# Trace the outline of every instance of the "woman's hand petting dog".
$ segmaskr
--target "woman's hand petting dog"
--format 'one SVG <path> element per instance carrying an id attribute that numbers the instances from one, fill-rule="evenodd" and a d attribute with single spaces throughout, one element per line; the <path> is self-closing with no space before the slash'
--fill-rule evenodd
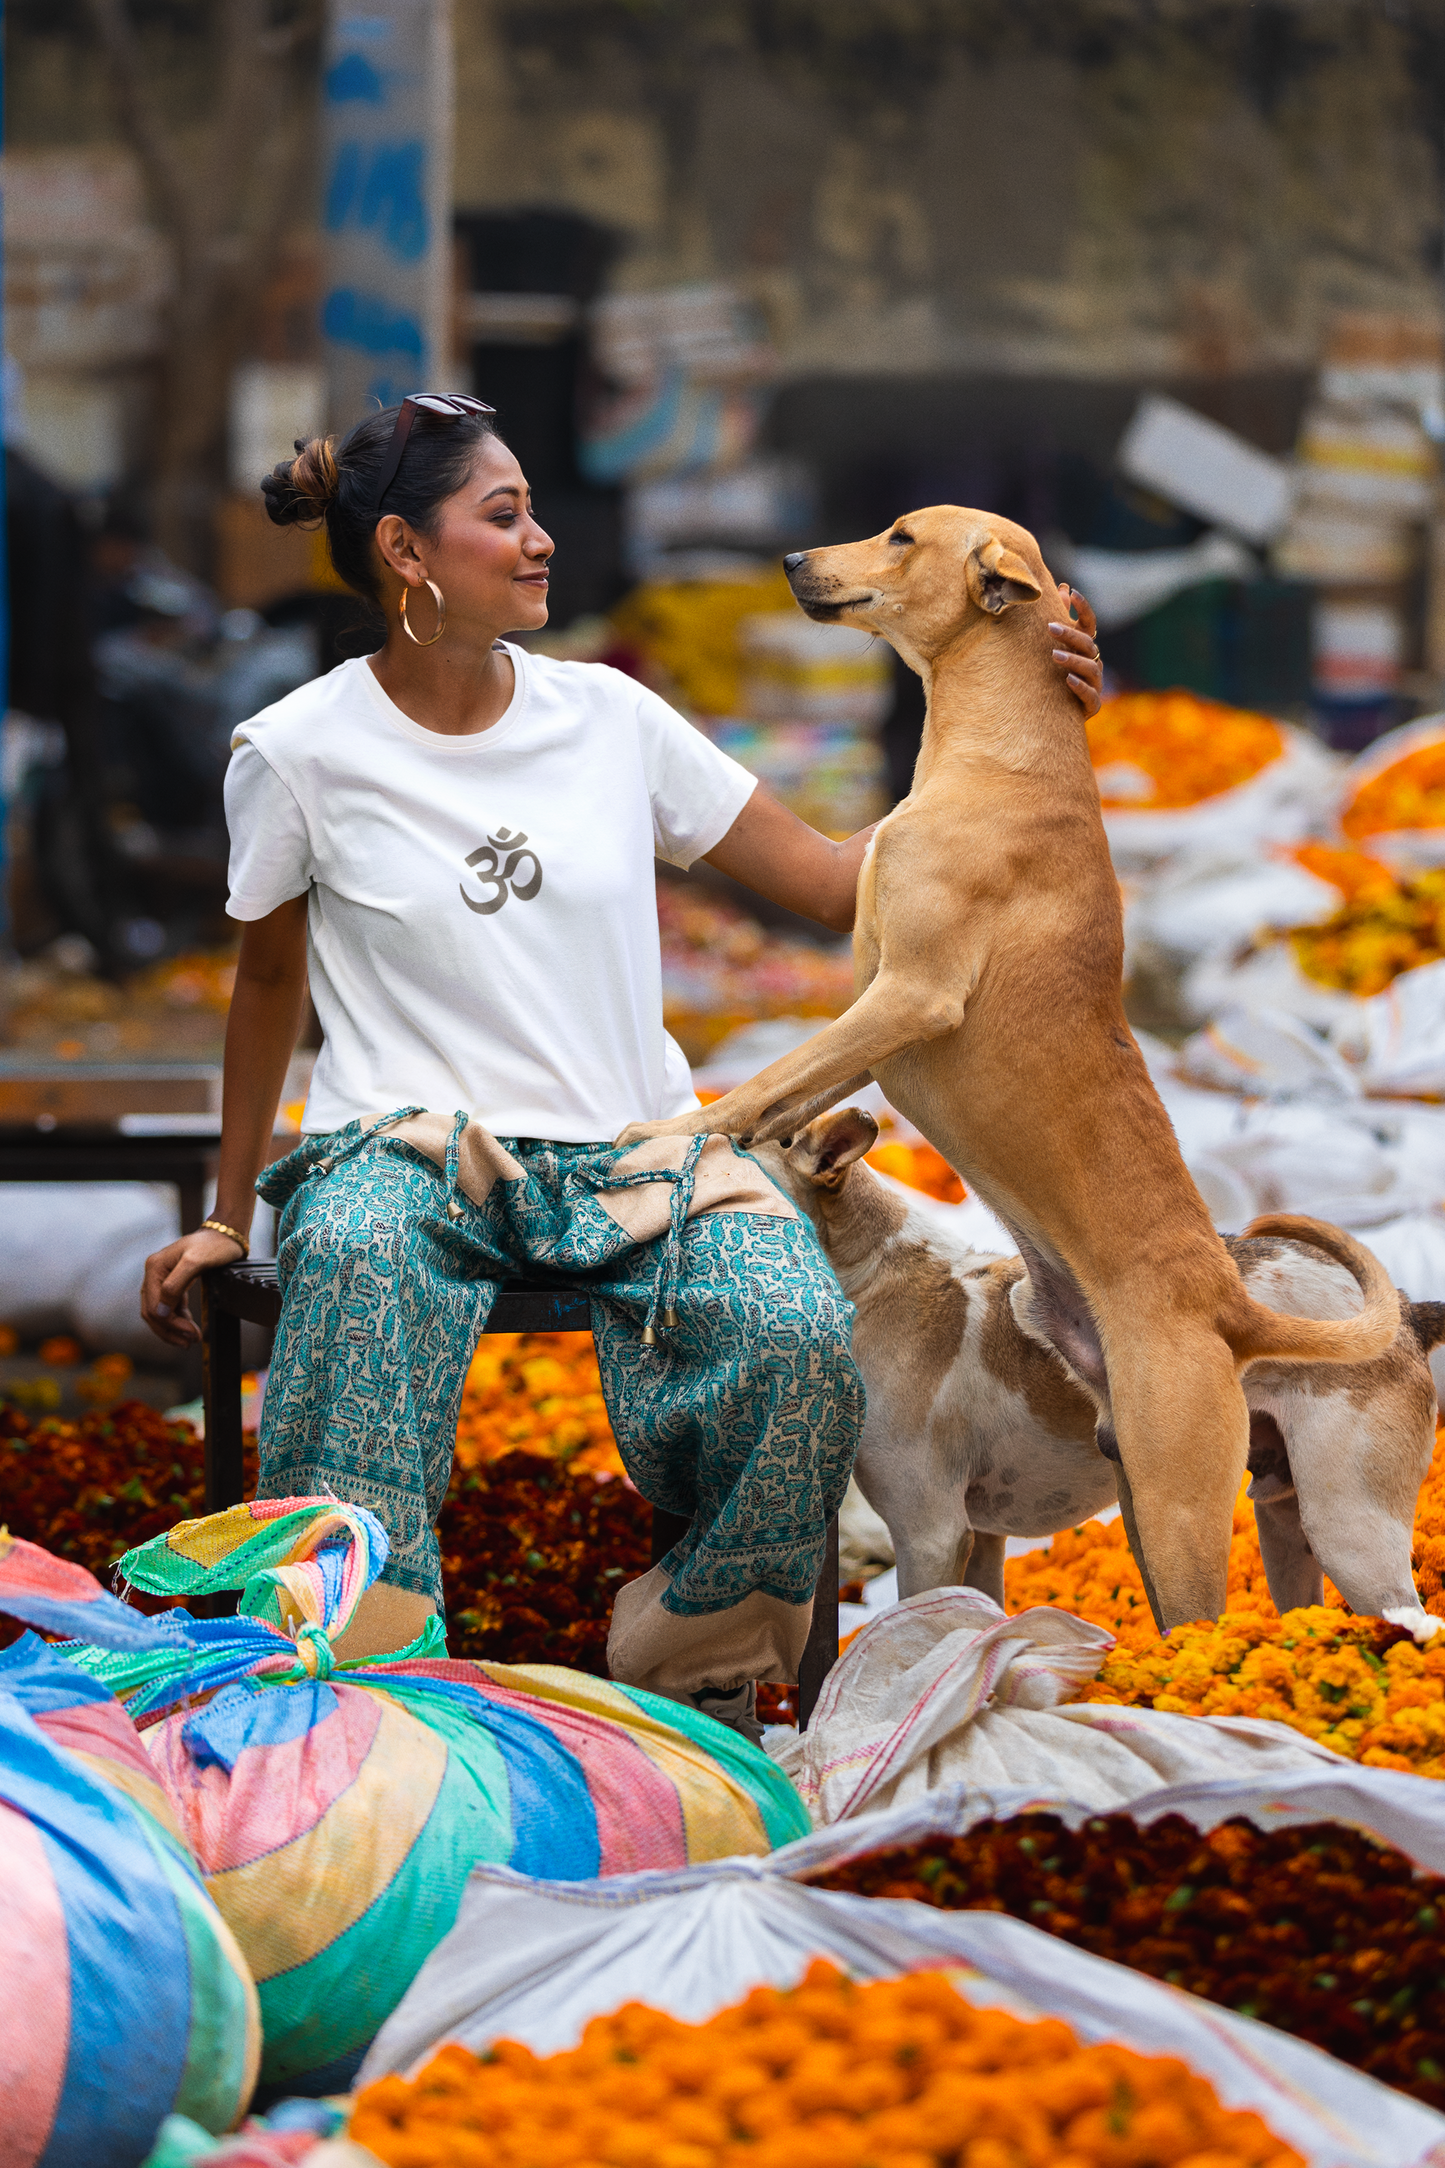
<path id="1" fill-rule="evenodd" d="M 1066 682 L 1083 707 L 1087 718 L 1097 714 L 1102 704 L 1102 664 L 1096 636 L 1097 626 L 1094 610 L 1080 592 L 1060 582 L 1059 593 L 1075 614 L 1075 622 L 1050 622 L 1049 629 L 1060 643 L 1053 649 L 1053 661 L 1066 673 Z"/>

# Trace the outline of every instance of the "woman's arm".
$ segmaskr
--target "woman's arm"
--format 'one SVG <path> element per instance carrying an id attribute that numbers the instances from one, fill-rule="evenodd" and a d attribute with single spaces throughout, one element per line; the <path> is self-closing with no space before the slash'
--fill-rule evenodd
<path id="1" fill-rule="evenodd" d="M 837 843 L 809 826 L 758 785 L 720 843 L 706 857 L 708 863 L 768 899 L 839 932 L 850 932 L 854 920 L 856 889 L 862 860 L 876 823 Z"/>
<path id="2" fill-rule="evenodd" d="M 759 785 L 723 839 L 706 857 L 708 863 L 772 901 L 841 933 L 853 929 L 858 872 L 877 823 L 837 843 L 807 825 Z M 1049 625 L 1059 642 L 1052 657 L 1088 716 L 1099 711 L 1101 672 L 1092 608 L 1078 591 L 1060 586 L 1061 597 L 1077 614 L 1077 622 Z"/>
<path id="3" fill-rule="evenodd" d="M 219 1178 L 214 1218 L 248 1236 L 255 1201 L 254 1182 L 268 1159 L 281 1090 L 300 1026 L 306 987 L 307 898 L 303 893 L 244 927 L 226 1034 Z M 170 1243 L 147 1259 L 141 1301 L 141 1316 L 157 1337 L 176 1347 L 197 1341 L 200 1330 L 189 1314 L 185 1291 L 203 1269 L 236 1261 L 239 1246 L 224 1235 L 203 1228 Z"/>

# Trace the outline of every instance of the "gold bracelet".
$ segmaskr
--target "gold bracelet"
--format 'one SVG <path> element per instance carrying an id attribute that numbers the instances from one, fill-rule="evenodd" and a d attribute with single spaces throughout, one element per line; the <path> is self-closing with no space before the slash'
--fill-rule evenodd
<path id="1" fill-rule="evenodd" d="M 244 1259 L 249 1257 L 249 1244 L 241 1234 L 231 1227 L 215 1219 L 208 1219 L 202 1222 L 202 1229 L 219 1232 L 239 1245 Z"/>

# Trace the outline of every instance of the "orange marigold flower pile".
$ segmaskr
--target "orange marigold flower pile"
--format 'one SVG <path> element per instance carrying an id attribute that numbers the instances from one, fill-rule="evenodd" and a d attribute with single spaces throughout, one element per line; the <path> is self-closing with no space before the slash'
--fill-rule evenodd
<path id="1" fill-rule="evenodd" d="M 590 2023 L 577 2049 L 544 2058 L 504 2040 L 480 2060 L 458 2045 L 444 2048 L 413 2082 L 386 2077 L 359 2095 L 349 2133 L 391 2168 L 715 2168 L 986 2168 L 1300 2168 L 1300 2157 L 1252 2113 L 1224 2109 L 1210 2084 L 1177 2058 L 1142 2056 L 1112 2043 L 1086 2046 L 1058 2019 L 1028 2023 L 999 2010 L 976 2010 L 936 1971 L 858 1986 L 819 1960 L 797 1990 L 756 1989 L 740 2004 L 697 2026 L 636 2003 Z"/>
<path id="2" fill-rule="evenodd" d="M 56 1335 L 41 1341 L 37 1352 L 40 1361 L 48 1366 L 60 1368 L 74 1368 L 84 1360 L 84 1349 L 78 1340 L 68 1335 Z"/>
<path id="3" fill-rule="evenodd" d="M 1280 726 L 1263 716 L 1227 706 L 1184 691 L 1128 693 L 1105 703 L 1087 725 L 1091 757 L 1105 807 L 1157 810 L 1185 807 L 1248 782 L 1285 750 Z"/>
<path id="4" fill-rule="evenodd" d="M 1406 1631 L 1320 1605 L 1269 1618 L 1256 1611 L 1226 1612 L 1219 1620 L 1186 1626 L 1143 1650 L 1115 1650 L 1079 1700 L 1140 1705 L 1186 1714 L 1244 1716 L 1277 1720 L 1366 1765 L 1445 1778 L 1445 1650 L 1417 1646 Z"/>
<path id="5" fill-rule="evenodd" d="M 1394 831 L 1445 827 L 1445 741 L 1417 747 L 1361 784 L 1340 818 L 1343 832 L 1353 840 Z"/>
<path id="6" fill-rule="evenodd" d="M 1317 877 L 1338 889 L 1346 903 L 1375 900 L 1395 893 L 1397 883 L 1389 867 L 1363 850 L 1312 840 L 1297 846 L 1286 855 Z"/>
<path id="7" fill-rule="evenodd" d="M 203 1449 L 193 1424 L 168 1420 L 146 1404 L 121 1398 L 123 1356 L 102 1357 L 93 1370 L 94 1398 L 119 1403 L 92 1407 L 75 1421 L 34 1413 L 0 1400 L 0 1518 L 12 1533 L 84 1568 L 106 1583 L 123 1552 L 205 1511 Z M 248 1435 L 245 1454 L 246 1491 L 251 1496 L 256 1478 L 255 1439 Z M 144 1612 L 165 1609 L 174 1601 L 132 1592 L 131 1600 Z M 0 1617 L 0 1647 L 25 1630 L 17 1621 Z"/>
<path id="8" fill-rule="evenodd" d="M 934 1147 L 924 1142 L 913 1144 L 885 1140 L 866 1155 L 867 1164 L 898 1181 L 944 1202 L 956 1204 L 964 1202 L 967 1195 L 966 1187 L 956 1172 Z"/>
<path id="9" fill-rule="evenodd" d="M 1014 1612 L 1034 1605 L 1055 1606 L 1104 1626 L 1118 1637 L 1120 1649 L 1143 1650 L 1159 1641 L 1142 1580 L 1128 1545 L 1121 1517 L 1104 1524 L 1096 1519 L 1054 1535 L 1049 1549 L 1030 1552 L 1005 1562 L 1007 1608 Z M 1242 1490 L 1235 1504 L 1228 1579 L 1228 1604 L 1231 1612 L 1251 1612 L 1272 1620 L 1278 1617 L 1270 1599 L 1251 1506 Z M 1327 1594 L 1342 1604 L 1327 1582 Z"/>
<path id="10" fill-rule="evenodd" d="M 1327 1580 L 1324 1605 L 1279 1614 L 1270 1600 L 1251 1508 L 1242 1490 L 1235 1509 L 1226 1612 L 1219 1620 L 1177 1628 L 1165 1642 L 1157 1634 L 1121 1522 L 1091 1522 L 1055 1537 L 1051 1548 L 1007 1562 L 1004 1575 L 1010 1611 L 1048 1603 L 1104 1626 L 1118 1635 L 1118 1644 L 1079 1699 L 1206 1715 L 1241 1715 L 1278 1720 L 1365 1764 L 1445 1778 L 1445 1634 L 1421 1649 L 1403 1630 L 1353 1615 Z M 1445 1618 L 1445 1436 L 1442 1432 L 1418 1502 L 1413 1551 L 1415 1580 L 1427 1611 Z"/>
<path id="11" fill-rule="evenodd" d="M 1445 956 L 1445 870 L 1426 870 L 1399 882 L 1387 867 L 1365 853 L 1316 843 L 1305 845 L 1293 854 L 1307 869 L 1341 890 L 1344 899 L 1339 910 L 1325 923 L 1295 928 L 1288 937 L 1302 972 L 1315 981 L 1364 997 L 1383 991 L 1402 973 Z"/>
<path id="12" fill-rule="evenodd" d="M 456 1462 L 467 1471 L 514 1451 L 545 1454 L 578 1468 L 621 1475 L 624 1471 L 605 1408 L 593 1340 L 589 1333 L 488 1334 L 480 1343 L 465 1382 L 456 1438 Z"/>

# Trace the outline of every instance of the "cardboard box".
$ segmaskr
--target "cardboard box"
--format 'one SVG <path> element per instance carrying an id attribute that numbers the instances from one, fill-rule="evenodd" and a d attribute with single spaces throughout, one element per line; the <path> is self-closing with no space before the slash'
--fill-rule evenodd
<path id="1" fill-rule="evenodd" d="M 1262 452 L 1236 434 L 1167 396 L 1150 394 L 1143 397 L 1120 442 L 1116 463 L 1128 478 L 1196 516 L 1237 533 L 1257 545 L 1269 541 L 1286 523 L 1293 496 L 1292 472 L 1285 463 Z"/>

